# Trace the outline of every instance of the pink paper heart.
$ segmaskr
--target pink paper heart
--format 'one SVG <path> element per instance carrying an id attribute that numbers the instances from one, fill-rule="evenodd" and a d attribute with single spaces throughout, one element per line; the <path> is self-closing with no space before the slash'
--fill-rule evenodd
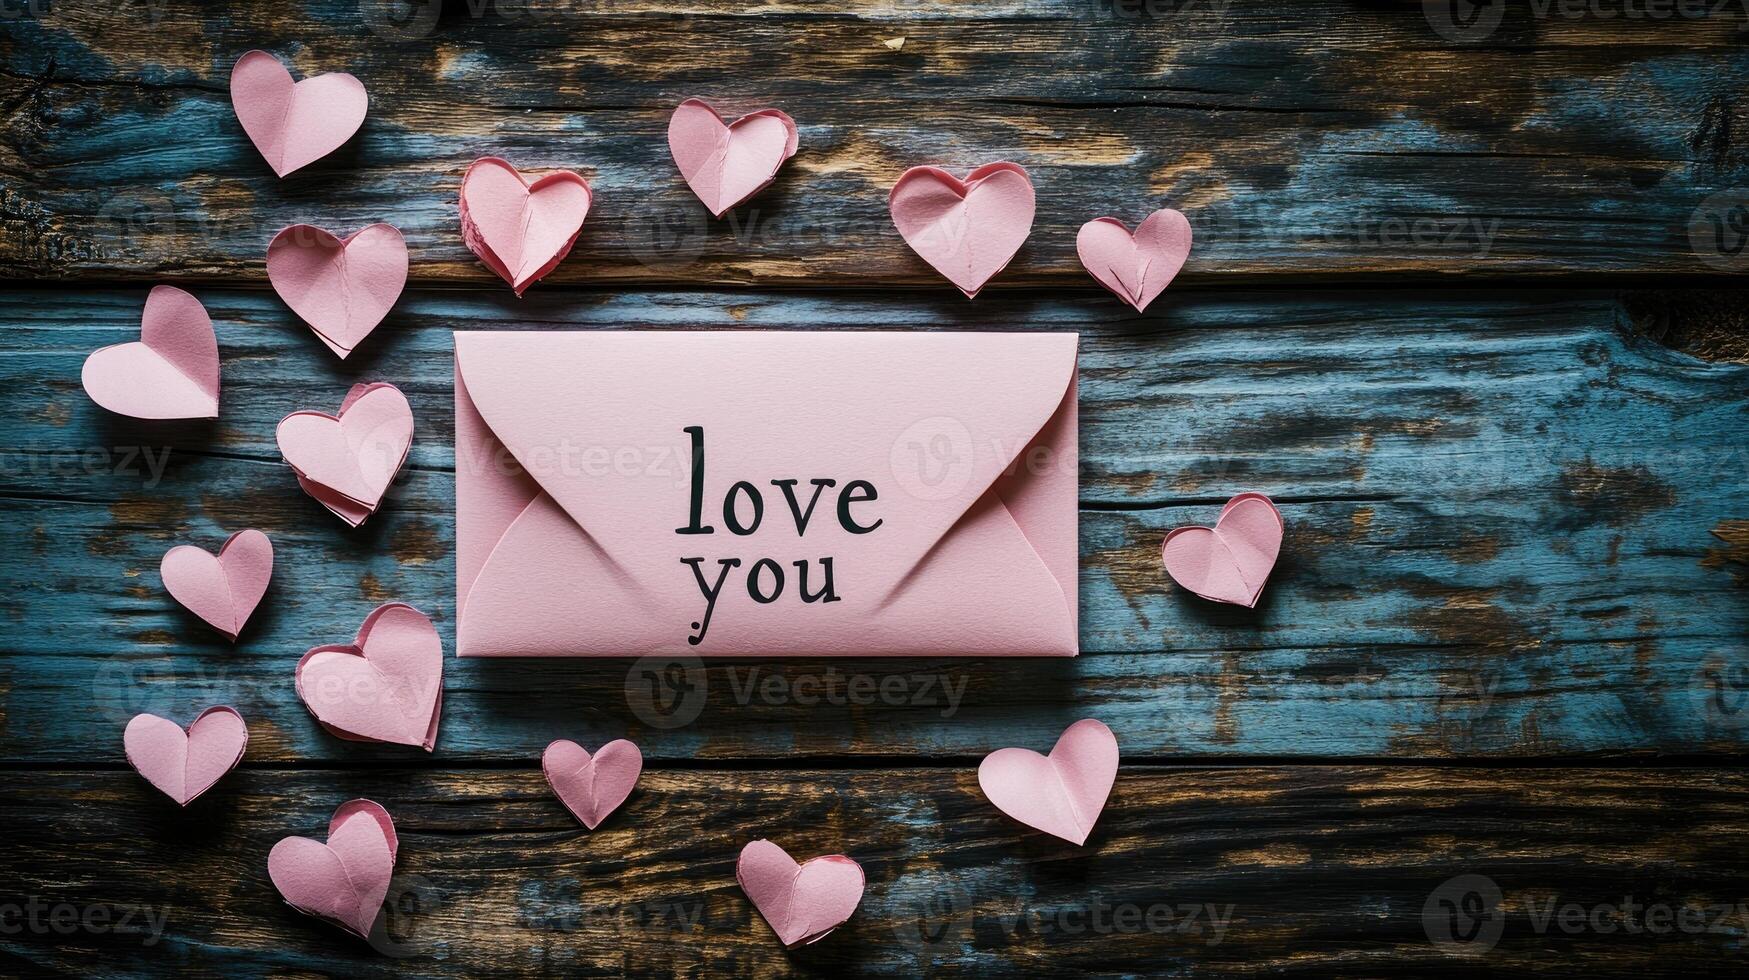
<path id="1" fill-rule="evenodd" d="M 621 738 L 603 745 L 594 756 L 577 744 L 567 740 L 557 740 L 548 745 L 542 755 L 542 770 L 551 788 L 570 812 L 589 829 L 593 830 L 629 796 L 641 773 L 643 756 L 635 744 Z"/>
<path id="2" fill-rule="evenodd" d="M 1083 225 L 1077 234 L 1077 251 L 1082 264 L 1094 278 L 1119 298 L 1141 312 L 1170 284 L 1185 263 L 1192 246 L 1192 229 L 1186 217 L 1176 210 L 1162 209 L 1151 213 L 1137 228 L 1133 235 L 1119 220 L 1109 217 L 1097 218 Z"/>
<path id="3" fill-rule="evenodd" d="M 388 603 L 377 608 L 365 619 L 353 643 L 313 647 L 298 663 L 295 673 L 295 689 L 308 710 L 332 735 L 351 740 L 420 746 L 429 752 L 434 748 L 442 704 L 443 644 L 434 626 L 425 615 L 405 603 Z"/>
<path id="4" fill-rule="evenodd" d="M 172 286 L 157 286 L 150 290 L 142 316 L 140 341 L 103 347 L 88 356 L 82 370 L 82 385 L 94 402 L 111 412 L 143 419 L 217 418 L 218 414 L 219 354 L 212 323 L 200 301 L 188 293 Z"/>
<path id="5" fill-rule="evenodd" d="M 408 273 L 408 252 L 401 232 L 392 225 L 380 223 L 365 227 L 344 240 L 314 225 L 292 225 L 279 232 L 270 243 L 265 264 L 273 289 L 297 315 L 308 324 L 324 344 L 344 360 L 386 316 L 404 289 Z"/>
<path id="6" fill-rule="evenodd" d="M 340 73 L 318 75 L 294 82 L 289 72 L 273 55 L 257 49 L 246 53 L 234 64 L 229 87 L 234 111 L 248 137 L 280 178 L 316 161 L 344 144 L 362 126 L 368 107 L 368 95 L 362 83 L 352 75 Z"/>
<path id="7" fill-rule="evenodd" d="M 1242 493 L 1231 498 L 1225 505 L 1214 528 L 1195 526 L 1176 528 L 1165 537 L 1161 556 L 1167 572 L 1178 584 L 1197 595 L 1210 600 L 1254 608 L 1278 556 L 1284 532 L 1284 521 L 1270 499 L 1260 493 Z"/>
<path id="8" fill-rule="evenodd" d="M 395 386 L 381 382 L 355 385 L 344 400 L 338 417 L 307 409 L 287 416 L 280 422 L 275 435 L 284 460 L 293 467 L 304 490 L 351 526 L 357 527 L 376 510 L 403 463 L 412 440 L 414 420 L 406 398 Z"/>
<path id="9" fill-rule="evenodd" d="M 1079 845 L 1084 844 L 1099 817 L 1115 780 L 1119 758 L 1116 738 L 1106 725 L 1091 718 L 1072 723 L 1062 734 L 1047 757 L 1023 748 L 1002 748 L 988 755 L 979 766 L 978 775 L 981 790 L 998 809 L 1024 824 Z"/>
<path id="10" fill-rule="evenodd" d="M 786 947 L 811 943 L 825 937 L 853 914 L 863 894 L 865 880 L 860 864 L 843 855 L 819 856 L 799 865 L 779 846 L 766 839 L 749 842 L 740 853 L 736 873 L 739 884 Z"/>
<path id="11" fill-rule="evenodd" d="M 963 182 L 937 166 L 921 166 L 908 169 L 895 184 L 888 197 L 891 219 L 909 246 L 970 298 L 1007 265 L 1028 238 L 1035 213 L 1035 194 L 1030 178 L 1021 166 L 1001 161 L 974 169 Z"/>
<path id="12" fill-rule="evenodd" d="M 179 545 L 166 552 L 161 561 L 160 572 L 164 585 L 173 598 L 234 642 L 265 592 L 271 578 L 273 566 L 272 542 L 262 531 L 247 529 L 230 535 L 216 556 L 193 545 Z"/>
<path id="13" fill-rule="evenodd" d="M 268 859 L 268 875 L 284 900 L 299 911 L 328 921 L 367 939 L 389 888 L 398 851 L 398 840 L 392 819 L 382 805 L 359 798 L 342 804 L 331 817 L 326 843 L 303 837 L 287 837 L 274 844 Z"/>
<path id="14" fill-rule="evenodd" d="M 791 117 L 776 109 L 759 109 L 726 125 L 715 109 L 701 99 L 691 98 L 681 103 L 670 117 L 668 139 L 672 156 L 687 184 L 711 212 L 717 218 L 770 185 L 784 162 L 795 154 L 798 146 L 797 128 Z"/>
<path id="15" fill-rule="evenodd" d="M 566 170 L 549 173 L 530 183 L 515 167 L 500 158 L 486 157 L 474 161 L 465 173 L 460 192 L 460 212 L 464 244 L 521 296 L 529 285 L 545 276 L 565 257 L 579 234 L 592 202 L 592 189 L 582 177 Z"/>
<path id="16" fill-rule="evenodd" d="M 204 710 L 185 730 L 174 722 L 152 714 L 140 714 L 131 719 L 124 731 L 124 749 L 129 763 L 150 783 L 180 805 L 186 806 L 209 789 L 241 760 L 247 747 L 248 729 L 240 714 L 230 707 L 216 706 Z"/>

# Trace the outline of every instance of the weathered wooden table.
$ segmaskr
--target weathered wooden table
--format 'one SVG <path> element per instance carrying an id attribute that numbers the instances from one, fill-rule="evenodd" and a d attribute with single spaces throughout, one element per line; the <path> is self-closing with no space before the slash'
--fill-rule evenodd
<path id="1" fill-rule="evenodd" d="M 1749 923 L 1749 603 L 1749 308 L 1734 287 L 1749 264 L 1749 54 L 1740 4 L 1503 5 L 1217 0 L 866 0 L 837 4 L 651 0 L 242 4 L 17 0 L 0 7 L 0 431 L 5 529 L 0 535 L 0 972 L 202 975 L 803 972 L 1468 974 L 1480 966 L 1643 977 L 1743 970 Z M 292 665 L 309 646 L 349 638 L 369 608 L 394 598 L 431 610 L 453 640 L 451 330 L 659 326 L 1081 330 L 1083 656 L 1071 661 L 790 661 L 650 669 L 625 662 L 449 662 L 437 752 L 344 743 L 320 731 L 292 693 Z M 994 288 L 968 303 L 906 250 L 886 218 L 886 188 L 912 163 L 968 168 L 1002 158 L 1026 165 L 1040 193 L 1032 240 Z M 341 365 L 264 285 L 265 242 L 293 221 L 347 231 L 380 219 L 407 232 L 415 282 L 385 325 Z M 413 399 L 419 427 L 408 467 L 384 512 L 350 533 L 299 491 L 271 436 L 286 411 L 333 405 L 356 379 L 393 380 Z M 213 424 L 144 424 L 104 413 L 78 387 L 86 353 L 133 336 L 147 286 L 187 286 L 211 309 L 224 356 L 222 418 Z M 587 175 L 597 202 L 572 257 L 520 302 L 463 249 L 454 205 L 462 169 L 485 154 Z M 320 831 L 335 804 L 362 795 L 388 806 L 403 842 L 383 930 L 367 945 L 279 902 L 264 873 L 273 841 Z M 1045 748 L 1070 720 L 1109 722 L 1126 756 L 1110 805 L 1085 849 L 1028 831 L 994 812 L 976 789 L 977 759 L 1004 744 Z M 230 64 L 260 46 L 307 72 L 351 71 L 372 93 L 364 131 L 332 158 L 279 181 L 245 141 L 226 97 Z M 733 110 L 778 105 L 799 119 L 803 149 L 767 194 L 712 222 L 676 176 L 663 139 L 668 111 L 694 94 Z M 1162 578 L 1159 540 L 1244 488 L 1271 494 L 1290 525 L 1283 561 L 1255 612 L 1198 602 Z M 817 945 L 785 953 L 734 885 L 736 851 L 756 836 L 862 861 L 870 887 L 851 923 Z M 234 649 L 171 602 L 157 579 L 162 551 L 248 526 L 272 534 L 280 558 L 267 603 Z M 183 813 L 124 766 L 119 733 L 139 710 L 185 719 L 212 702 L 236 705 L 252 724 L 244 766 Z M 1187 211 L 1198 243 L 1181 281 L 1141 317 L 1100 291 L 1074 260 L 1074 229 L 1101 213 L 1132 221 L 1163 204 Z M 551 738 L 638 740 L 650 764 L 633 799 L 597 833 L 583 832 L 547 791 L 535 760 Z"/>

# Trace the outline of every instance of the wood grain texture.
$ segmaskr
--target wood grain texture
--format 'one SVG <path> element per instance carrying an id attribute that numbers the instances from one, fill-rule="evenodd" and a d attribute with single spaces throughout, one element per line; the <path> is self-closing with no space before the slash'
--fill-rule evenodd
<path id="1" fill-rule="evenodd" d="M 134 976 L 819 975 L 1475 976 L 1478 971 L 1644 978 L 1740 974 L 1749 918 L 1744 888 L 1749 692 L 1749 320 L 1740 275 L 1749 271 L 1749 55 L 1739 6 L 1606 18 L 1562 4 L 1507 4 L 1495 29 L 1454 40 L 1412 0 L 765 0 L 323 0 L 230 6 L 54 0 L 0 10 L 0 858 L 0 974 Z M 343 743 L 321 732 L 292 694 L 292 665 L 309 646 L 348 637 L 376 603 L 406 599 L 431 612 L 454 650 L 450 329 L 703 328 L 1080 330 L 1082 657 L 1063 661 L 449 662 L 437 752 Z M 1033 237 L 988 293 L 970 304 L 907 250 L 889 223 L 886 191 L 908 165 L 968 168 L 1002 158 L 1026 165 L 1040 194 Z M 337 363 L 264 286 L 266 242 L 294 221 L 346 232 L 383 219 L 407 232 L 416 286 L 348 363 Z M 213 313 L 224 358 L 222 420 L 151 425 L 104 414 L 79 391 L 79 364 L 96 347 L 134 338 L 146 285 L 193 287 Z M 403 386 L 419 419 L 413 456 L 381 515 L 350 532 L 298 491 L 271 438 L 285 412 L 334 406 L 363 378 Z M 484 154 L 587 175 L 597 202 L 572 256 L 520 303 L 461 246 L 454 201 L 465 164 Z M 264 861 L 280 837 L 319 834 L 337 803 L 363 795 L 390 808 L 404 843 L 381 931 L 367 944 L 293 912 L 270 889 Z M 1115 728 L 1126 762 L 1087 849 L 1029 832 L 992 809 L 976 788 L 976 759 L 1002 744 L 1046 748 L 1068 722 L 1093 715 Z M 240 131 L 226 95 L 231 63 L 258 46 L 304 73 L 352 71 L 373 96 L 362 133 L 326 161 L 276 181 Z M 802 149 L 768 192 L 714 222 L 680 182 L 663 139 L 668 112 L 690 95 L 735 112 L 773 104 L 799 119 Z M 1161 577 L 1159 540 L 1245 488 L 1273 495 L 1290 525 L 1284 557 L 1257 611 L 1202 604 Z M 862 862 L 870 886 L 856 917 L 821 944 L 784 953 L 733 882 L 734 854 L 763 835 L 804 856 L 842 851 Z M 163 550 L 247 526 L 272 534 L 280 560 L 268 598 L 234 649 L 172 603 L 157 578 Z M 244 766 L 183 812 L 124 767 L 120 730 L 140 710 L 186 720 L 213 702 L 240 707 L 253 736 Z M 1128 313 L 1079 269 L 1073 232 L 1094 215 L 1134 221 L 1160 205 L 1187 212 L 1198 242 L 1179 284 L 1144 317 Z M 546 741 L 637 739 L 651 764 L 625 808 L 588 834 L 552 798 L 535 763 Z M 1444 907 L 1495 888 L 1499 938 L 1454 946 Z"/>
<path id="2" fill-rule="evenodd" d="M 102 908 L 162 922 L 161 936 L 24 929 L 0 937 L 0 960 L 17 969 L 228 977 L 239 973 L 456 976 L 491 974 L 743 976 L 1065 973 L 1474 976 L 1474 970 L 1579 972 L 1596 977 L 1690 977 L 1734 963 L 1749 925 L 1741 869 L 1749 788 L 1740 772 L 1336 767 L 1221 769 L 1126 767 L 1086 849 L 1015 825 L 981 798 L 972 768 L 763 772 L 648 771 L 628 803 L 593 834 L 574 823 L 531 766 L 510 771 L 239 771 L 183 812 L 127 772 L 44 771 L 11 774 L 0 789 L 9 832 L 0 836 L 0 862 L 15 889 L 0 900 Z M 278 899 L 265 875 L 266 853 L 281 836 L 321 834 L 334 805 L 361 795 L 385 804 L 401 838 L 397 875 L 373 945 L 297 914 Z M 735 884 L 733 868 L 741 844 L 766 835 L 799 856 L 844 852 L 860 862 L 868 879 L 863 903 L 848 924 L 815 945 L 784 953 Z M 1460 899 L 1460 875 L 1481 875 L 1499 891 L 1497 945 L 1435 945 L 1423 909 L 1440 898 Z"/>
<path id="3" fill-rule="evenodd" d="M 1186 210 L 1199 237 L 1185 280 L 1531 276 L 1566 274 L 1731 276 L 1749 270 L 1738 209 L 1749 204 L 1749 125 L 1743 95 L 1749 71 L 1734 4 L 1706 18 L 1537 17 L 1518 7 L 1485 40 L 1451 41 L 1435 30 L 1419 3 L 1244 3 L 1231 0 L 1041 0 L 1025 3 L 877 0 L 856 3 L 586 2 L 403 4 L 411 19 L 383 20 L 377 0 L 246 5 L 213 19 L 191 5 L 56 2 L 48 15 L 0 21 L 0 273 L 13 279 L 150 278 L 261 280 L 266 242 L 283 225 L 308 221 L 343 232 L 386 219 L 406 231 L 419 281 L 500 287 L 461 244 L 454 201 L 463 169 L 476 156 L 501 154 L 525 168 L 575 168 L 595 183 L 597 203 L 575 251 L 548 282 L 799 285 L 923 283 L 945 298 L 953 290 L 904 247 L 886 215 L 886 192 L 905 167 L 929 162 L 960 170 L 1004 158 L 1028 167 L 1041 201 L 1033 238 L 997 286 L 1049 283 L 1097 290 L 1073 257 L 1074 229 L 1099 214 L 1133 222 L 1160 205 Z M 244 138 L 227 99 L 230 64 L 249 48 L 267 47 L 304 74 L 346 70 L 365 80 L 373 102 L 364 131 L 332 158 L 277 181 Z M 663 138 L 668 112 L 692 95 L 709 96 L 729 112 L 776 104 L 800 120 L 802 149 L 768 192 L 724 221 L 711 221 L 676 173 Z"/>
<path id="4" fill-rule="evenodd" d="M 1743 576 L 1712 531 L 1749 517 L 1749 367 L 1706 364 L 1641 340 L 1611 293 L 1378 291 L 1311 295 L 1186 293 L 1141 318 L 1110 304 L 1026 294 L 979 304 L 963 327 L 1081 330 L 1083 656 L 1073 661 L 833 661 L 715 664 L 699 675 L 609 662 L 450 661 L 437 760 L 531 758 L 550 738 L 639 736 L 653 758 L 974 757 L 1004 743 L 1046 745 L 1069 720 L 1095 714 L 1115 726 L 1133 757 L 1443 756 L 1740 751 L 1746 738 Z M 8 514 L 21 532 L 0 539 L 5 745 L 17 760 L 76 762 L 141 709 L 187 718 L 206 703 L 230 702 L 258 725 L 251 760 L 414 760 L 415 752 L 346 744 L 321 733 L 290 694 L 291 666 L 309 646 L 349 638 L 374 604 L 403 599 L 432 612 L 453 650 L 451 328 L 933 326 L 945 314 L 913 297 L 757 293 L 551 294 L 520 303 L 489 293 L 411 295 L 351 363 L 341 366 L 268 293 L 203 290 L 225 350 L 222 421 L 197 426 L 143 424 L 103 414 L 77 388 L 83 356 L 136 330 L 140 291 L 14 292 L 0 321 L 0 396 Z M 271 441 L 274 422 L 297 407 L 333 408 L 351 381 L 390 378 L 410 393 L 419 425 L 408 469 L 383 513 L 350 534 L 297 489 Z M 1258 611 L 1209 606 L 1175 589 L 1159 572 L 1158 543 L 1171 526 L 1211 520 L 1227 495 L 1257 488 L 1280 500 L 1289 524 L 1286 553 Z M 268 531 L 279 562 L 268 599 L 234 651 L 164 595 L 155 570 L 163 550 L 183 540 L 215 544 L 244 525 Z"/>

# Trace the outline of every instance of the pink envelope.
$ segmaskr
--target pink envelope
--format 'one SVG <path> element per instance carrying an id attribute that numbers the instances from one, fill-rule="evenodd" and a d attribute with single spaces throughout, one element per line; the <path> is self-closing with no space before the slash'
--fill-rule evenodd
<path id="1" fill-rule="evenodd" d="M 458 652 L 461 656 L 640 656 L 656 653 L 708 656 L 1073 656 L 1077 651 L 1077 335 L 1069 333 L 641 332 L 457 332 L 456 336 Z"/>

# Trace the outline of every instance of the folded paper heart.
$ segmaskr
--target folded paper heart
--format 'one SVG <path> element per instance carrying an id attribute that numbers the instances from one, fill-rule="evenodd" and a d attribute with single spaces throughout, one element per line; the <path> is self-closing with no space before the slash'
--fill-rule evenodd
<path id="1" fill-rule="evenodd" d="M 279 232 L 270 243 L 265 262 L 273 289 L 290 308 L 309 325 L 323 343 L 344 360 L 388 314 L 405 286 L 408 273 L 408 252 L 401 232 L 392 225 L 380 223 L 365 227 L 344 240 L 313 225 L 292 225 Z"/>
<path id="2" fill-rule="evenodd" d="M 344 398 L 338 417 L 307 409 L 287 416 L 278 424 L 276 439 L 284 460 L 294 469 L 303 490 L 354 528 L 374 513 L 405 460 L 412 438 L 414 421 L 409 403 L 396 386 L 380 382 L 355 385 Z"/>
<path id="3" fill-rule="evenodd" d="M 400 602 L 379 606 L 365 619 L 353 643 L 319 646 L 306 653 L 295 669 L 295 688 L 302 702 L 327 731 L 343 739 L 419 746 L 430 752 L 435 746 L 441 709 L 443 653 L 440 637 L 430 620 L 416 609 Z"/>
<path id="4" fill-rule="evenodd" d="M 471 163 L 462 181 L 459 206 L 464 243 L 520 297 L 531 284 L 547 275 L 566 256 L 579 234 L 593 200 L 590 186 L 580 175 L 567 171 L 551 172 L 531 182 L 506 160 L 486 156 Z"/>
<path id="5" fill-rule="evenodd" d="M 593 830 L 629 796 L 641 773 L 642 757 L 638 747 L 629 741 L 621 739 L 604 744 L 593 756 L 575 742 L 560 740 L 550 743 L 542 754 L 542 768 L 549 785 L 569 811 L 589 829 Z"/>
<path id="6" fill-rule="evenodd" d="M 1099 817 L 1115 780 L 1119 758 L 1116 738 L 1106 725 L 1091 718 L 1072 723 L 1062 734 L 1048 756 L 1023 748 L 1002 748 L 988 755 L 977 772 L 982 791 L 998 809 L 1024 824 L 1079 845 L 1084 844 Z"/>
<path id="7" fill-rule="evenodd" d="M 1162 209 L 1151 213 L 1132 233 L 1117 219 L 1109 217 L 1097 218 L 1083 225 L 1077 234 L 1077 251 L 1081 262 L 1092 276 L 1115 295 L 1141 313 L 1170 284 L 1185 263 L 1191 249 L 1192 229 L 1186 217 L 1176 210 Z"/>
<path id="8" fill-rule="evenodd" d="M 795 154 L 799 141 L 794 119 L 777 109 L 759 109 L 727 124 L 711 105 L 694 97 L 681 103 L 670 117 L 668 135 L 671 154 L 688 185 L 716 218 L 767 188 L 784 162 Z"/>
<path id="9" fill-rule="evenodd" d="M 240 714 L 230 707 L 216 706 L 204 710 L 185 730 L 174 722 L 152 714 L 140 714 L 131 719 L 124 731 L 124 748 L 128 763 L 150 783 L 180 805 L 186 806 L 209 789 L 241 760 L 247 747 L 248 735 L 247 727 Z"/>
<path id="10" fill-rule="evenodd" d="M 230 535 L 216 556 L 193 545 L 179 545 L 166 552 L 161 561 L 160 572 L 165 587 L 174 599 L 234 642 L 264 594 L 272 575 L 273 551 L 270 539 L 260 530 L 247 529 Z"/>
<path id="11" fill-rule="evenodd" d="M 264 51 L 254 50 L 245 53 L 235 64 L 229 81 L 233 109 L 246 134 L 279 177 L 285 176 L 329 154 L 350 139 L 363 123 L 368 107 L 368 95 L 362 83 L 352 75 L 341 73 L 317 75 L 296 82 L 276 57 Z"/>
<path id="12" fill-rule="evenodd" d="M 864 875 L 859 863 L 843 855 L 819 856 L 799 865 L 779 846 L 768 840 L 756 840 L 744 846 L 738 861 L 736 874 L 739 884 L 786 947 L 812 943 L 825 936 L 848 919 L 858 906 L 864 890 Z"/>
<path id="13" fill-rule="evenodd" d="M 398 851 L 398 840 L 392 819 L 384 808 L 371 800 L 357 799 L 342 804 L 331 817 L 326 843 L 303 837 L 286 837 L 275 844 L 268 857 L 268 875 L 284 900 L 299 911 L 328 921 L 362 938 L 368 938 L 388 890 Z"/>
<path id="14" fill-rule="evenodd" d="M 202 304 L 191 294 L 171 286 L 155 286 L 149 293 L 142 316 L 140 340 L 101 348 L 88 356 L 82 369 L 82 385 L 93 401 L 110 412 L 145 419 L 217 418 L 219 382 L 219 354 L 212 323 Z"/>
<path id="15" fill-rule="evenodd" d="M 1285 525 L 1273 502 L 1261 493 L 1242 493 L 1231 498 L 1224 506 L 1214 528 L 1195 526 L 1176 528 L 1164 538 L 1161 557 L 1167 572 L 1178 584 L 1197 595 L 1217 602 L 1255 607 L 1279 553 Z"/>
<path id="16" fill-rule="evenodd" d="M 911 167 L 897 180 L 888 197 L 891 219 L 909 246 L 970 298 L 1007 265 L 1029 236 L 1035 212 L 1035 193 L 1027 172 L 1015 163 L 997 162 L 974 169 L 963 182 L 938 166 Z"/>

